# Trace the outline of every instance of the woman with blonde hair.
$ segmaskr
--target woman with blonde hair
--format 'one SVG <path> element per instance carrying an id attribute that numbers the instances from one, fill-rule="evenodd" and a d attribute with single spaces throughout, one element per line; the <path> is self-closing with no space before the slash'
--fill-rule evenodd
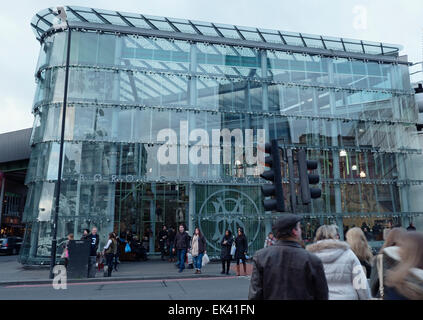
<path id="1" fill-rule="evenodd" d="M 387 275 L 385 293 L 385 300 L 423 300 L 423 234 L 419 232 L 412 232 L 410 233 L 404 233 L 398 243 L 399 250 L 398 251 L 400 260 L 396 267 L 388 271 Z"/>
<path id="2" fill-rule="evenodd" d="M 329 290 L 329 300 L 366 300 L 370 299 L 370 292 L 365 273 L 357 257 L 350 248 L 349 244 L 339 240 L 339 235 L 337 225 L 323 225 L 316 231 L 315 243 L 305 248 L 319 257 L 323 264 Z"/>
<path id="3" fill-rule="evenodd" d="M 369 246 L 365 235 L 361 228 L 355 227 L 347 231 L 346 236 L 346 241 L 350 246 L 352 250 L 359 260 L 366 274 L 367 278 L 370 278 L 371 274 L 371 264 L 373 259 L 373 255 Z"/>

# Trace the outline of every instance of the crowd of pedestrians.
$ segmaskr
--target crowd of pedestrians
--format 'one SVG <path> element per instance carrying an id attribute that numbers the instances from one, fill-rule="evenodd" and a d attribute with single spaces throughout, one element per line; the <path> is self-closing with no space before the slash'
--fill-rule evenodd
<path id="1" fill-rule="evenodd" d="M 348 230 L 345 236 L 346 241 L 341 241 L 337 225 L 323 225 L 318 228 L 313 243 L 305 247 L 301 234 L 301 217 L 293 214 L 286 214 L 274 223 L 274 231 L 276 235 L 276 242 L 272 244 L 270 235 L 266 240 L 264 249 L 257 251 L 253 258 L 253 270 L 251 278 L 249 293 L 249 300 L 266 300 L 270 299 L 283 300 L 365 300 L 375 299 L 396 300 L 423 300 L 423 233 L 417 232 L 413 226 L 406 229 L 389 227 L 385 229 L 384 234 L 385 242 L 377 255 L 373 257 L 365 232 L 362 228 L 353 228 Z"/>
<path id="2" fill-rule="evenodd" d="M 365 233 L 365 229 L 356 227 L 346 230 L 345 241 L 341 240 L 337 225 L 322 225 L 316 230 L 314 240 L 311 244 L 305 246 L 303 241 L 300 215 L 285 214 L 274 223 L 273 230 L 265 239 L 264 248 L 256 252 L 252 260 L 253 269 L 249 289 L 249 299 L 339 300 L 367 300 L 374 299 L 397 300 L 423 300 L 423 233 L 417 231 L 412 224 L 407 228 L 395 227 L 385 228 L 384 234 L 385 242 L 377 254 L 373 255 Z M 192 256 L 192 264 L 195 274 L 200 274 L 204 265 L 208 262 L 205 237 L 197 226 L 191 236 L 181 223 L 176 232 L 170 227 L 163 226 L 158 238 L 162 261 L 169 254 L 169 262 L 176 262 L 179 272 L 183 272 Z M 110 277 L 119 264 L 120 244 L 129 245 L 131 249 L 136 251 L 138 247 L 145 249 L 139 255 L 146 255 L 145 248 L 137 237 L 128 232 L 119 238 L 114 232 L 109 234 L 107 242 L 99 254 L 98 250 L 100 240 L 97 228 L 93 227 L 91 231 L 84 229 L 81 239 L 89 242 L 90 247 L 89 271 L 98 257 L 104 257 L 107 267 L 105 275 Z M 229 275 L 232 260 L 236 261 L 236 275 L 240 277 L 242 263 L 244 275 L 247 275 L 248 241 L 243 229 L 239 227 L 235 237 L 230 230 L 226 230 L 220 242 L 221 254 L 222 274 Z M 66 268 L 69 263 L 69 242 L 75 239 L 73 234 L 69 234 L 63 245 L 62 257 Z"/>

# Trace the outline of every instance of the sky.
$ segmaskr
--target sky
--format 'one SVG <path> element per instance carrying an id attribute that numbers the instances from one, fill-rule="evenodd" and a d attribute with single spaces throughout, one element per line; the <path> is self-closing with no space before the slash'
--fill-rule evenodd
<path id="1" fill-rule="evenodd" d="M 46 0 L 16 0 L 14 1 L 2 1 L 0 16 L 0 72 L 0 133 L 32 127 L 33 123 L 32 106 L 35 90 L 34 74 L 40 47 L 30 26 L 30 22 L 34 14 L 46 8 L 61 5 L 73 5 L 178 18 L 255 27 L 373 41 L 402 45 L 404 48 L 401 54 L 408 55 L 410 62 L 419 62 L 423 60 L 423 0 L 294 0 L 156 0 L 152 1 L 136 0 L 71 1 L 61 2 Z M 423 72 L 412 76 L 412 81 L 423 80 Z M 410 68 L 411 72 L 421 70 L 421 64 Z"/>

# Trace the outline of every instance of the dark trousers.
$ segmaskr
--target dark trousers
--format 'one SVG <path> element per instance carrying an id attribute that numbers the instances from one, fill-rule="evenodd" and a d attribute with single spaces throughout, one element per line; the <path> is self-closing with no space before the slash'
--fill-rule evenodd
<path id="1" fill-rule="evenodd" d="M 179 267 L 180 271 L 181 270 L 185 269 L 185 265 L 186 251 L 188 250 L 184 249 L 178 249 L 177 252 Z"/>
<path id="2" fill-rule="evenodd" d="M 229 273 L 231 260 L 229 259 L 227 260 L 222 260 L 222 272 L 224 272 Z M 225 269 L 225 264 L 226 266 L 226 272 Z"/>
<path id="3" fill-rule="evenodd" d="M 166 254 L 165 245 L 165 243 L 164 242 L 160 242 L 160 243 L 161 259 L 163 260 Z"/>
<path id="4" fill-rule="evenodd" d="M 110 277 L 112 273 L 113 265 L 113 261 L 114 255 L 113 253 L 109 253 L 107 254 L 106 255 L 106 261 L 108 268 L 108 276 Z"/>
<path id="5" fill-rule="evenodd" d="M 172 259 L 174 258 L 173 247 L 174 249 L 173 243 L 171 244 L 169 244 L 169 258 Z"/>
<path id="6" fill-rule="evenodd" d="M 237 258 L 236 260 L 236 264 L 239 265 L 241 259 L 242 259 L 242 264 L 245 265 L 246 265 L 246 263 L 245 259 L 246 261 L 245 256 L 244 258 Z"/>
<path id="7" fill-rule="evenodd" d="M 117 272 L 117 268 L 118 262 L 119 254 L 115 254 L 117 255 L 114 255 L 113 262 L 114 268 Z"/>

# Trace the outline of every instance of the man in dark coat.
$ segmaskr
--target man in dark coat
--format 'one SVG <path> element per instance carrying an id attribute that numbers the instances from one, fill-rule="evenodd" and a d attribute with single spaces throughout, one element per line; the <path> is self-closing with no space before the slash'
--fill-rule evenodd
<path id="1" fill-rule="evenodd" d="M 328 300 L 328 287 L 322 262 L 318 257 L 302 248 L 301 244 L 301 227 L 300 225 L 301 217 L 293 214 L 285 214 L 277 220 L 274 226 L 274 232 L 278 240 L 274 245 L 256 252 L 253 259 L 253 270 L 250 283 L 249 296 L 250 300 Z"/>
<path id="2" fill-rule="evenodd" d="M 161 259 L 164 260 L 165 258 L 167 242 L 168 233 L 166 225 L 164 225 L 158 236 L 159 240 L 160 249 L 161 253 Z"/>
<path id="3" fill-rule="evenodd" d="M 167 243 L 169 250 L 169 262 L 175 262 L 174 255 L 174 242 L 176 233 L 173 227 L 170 227 L 168 233 Z"/>
<path id="4" fill-rule="evenodd" d="M 187 252 L 187 251 L 190 247 L 190 237 L 187 232 L 185 232 L 184 226 L 180 224 L 179 228 L 179 232 L 176 234 L 174 242 L 174 246 L 173 250 L 178 252 L 177 253 L 178 260 L 179 266 L 179 272 L 182 272 L 185 267 L 185 259 Z"/>

